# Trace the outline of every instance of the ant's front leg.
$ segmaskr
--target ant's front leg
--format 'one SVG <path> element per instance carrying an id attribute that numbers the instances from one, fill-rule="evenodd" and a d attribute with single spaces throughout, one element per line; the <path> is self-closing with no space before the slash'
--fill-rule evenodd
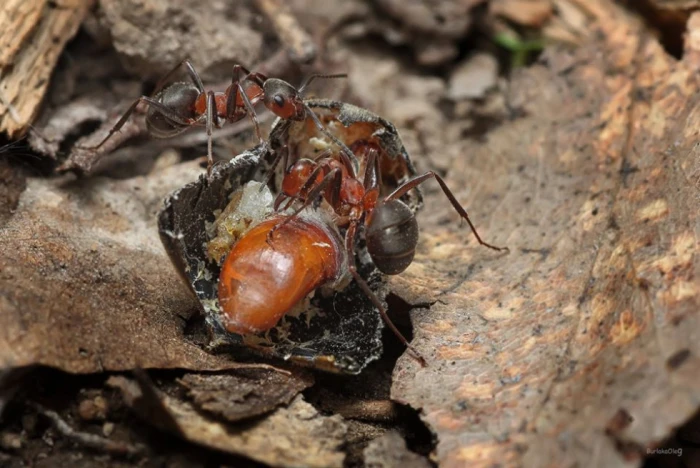
<path id="1" fill-rule="evenodd" d="M 342 177 L 341 169 L 336 168 L 329 172 L 324 177 L 308 194 L 301 205 L 290 215 L 284 220 L 273 227 L 267 234 L 267 241 L 268 245 L 272 246 L 273 237 L 275 231 L 292 220 L 294 218 L 299 215 L 300 212 L 320 197 L 328 185 L 332 183 L 339 185 Z M 319 172 L 324 167 L 320 166 L 311 174 L 307 182 L 309 181 L 314 182 Z"/>
<path id="2" fill-rule="evenodd" d="M 227 91 L 226 116 L 227 121 L 232 122 L 238 121 L 247 114 L 253 123 L 256 135 L 260 145 L 264 145 L 265 142 L 262 135 L 258 118 L 254 108 L 254 104 L 263 97 L 263 83 L 267 79 L 264 75 L 257 73 L 252 73 L 242 66 L 237 64 L 233 66 L 232 81 Z M 251 83 L 255 86 L 243 87 L 243 83 Z"/>

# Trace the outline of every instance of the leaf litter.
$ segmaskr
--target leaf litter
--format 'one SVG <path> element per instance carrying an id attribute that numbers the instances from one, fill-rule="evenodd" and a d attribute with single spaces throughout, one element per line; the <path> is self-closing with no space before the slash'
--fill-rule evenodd
<path id="1" fill-rule="evenodd" d="M 698 211 L 700 168 L 696 142 L 699 125 L 697 64 L 692 39 L 686 42 L 687 55 L 680 61 L 668 56 L 647 28 L 626 11 L 605 2 L 585 2 L 589 33 L 579 49 L 550 46 L 535 66 L 514 72 L 502 111 L 504 118 L 479 141 L 464 138 L 465 121 L 451 121 L 438 110 L 446 87 L 438 80 L 406 73 L 401 64 L 356 47 L 330 53 L 347 54 L 351 93 L 366 97 L 364 105 L 396 124 L 419 169 L 441 167 L 486 241 L 511 247 L 509 255 L 494 254 L 470 241 L 440 191 L 426 187 L 426 209 L 419 215 L 422 239 L 414 264 L 404 274 L 389 279 L 390 289 L 411 307 L 415 345 L 430 361 L 424 370 L 407 356 L 401 357 L 393 375 L 391 399 L 417 409 L 437 440 L 435 459 L 441 466 L 508 464 L 583 464 L 634 465 L 696 411 L 700 402 L 698 363 Z M 291 386 L 245 415 L 246 422 L 231 424 L 240 408 L 223 405 L 220 390 L 236 373 L 201 374 L 241 367 L 227 355 L 211 355 L 189 333 L 198 308 L 171 266 L 157 238 L 155 215 L 165 195 L 195 178 L 202 169 L 190 162 L 126 181 L 30 177 L 3 190 L 1 196 L 17 207 L 1 211 L 0 242 L 0 358 L 7 369 L 43 364 L 76 374 L 137 369 L 189 369 L 177 391 L 158 382 L 151 390 L 150 406 L 164 408 L 187 440 L 275 465 L 281 452 L 259 453 L 271 433 L 310 437 L 327 467 L 342 464 L 341 442 L 348 432 L 340 416 L 323 416 L 296 394 L 307 384 L 302 377 L 258 369 L 259 390 L 274 390 L 280 377 Z M 123 376 L 114 376 L 109 385 L 119 389 L 130 407 L 145 386 Z M 259 444 L 249 451 L 240 440 L 261 427 Z M 375 81 L 402 74 L 398 86 L 377 88 Z M 400 453 L 402 444 L 390 436 L 371 445 L 391 444 Z M 299 452 L 296 462 L 311 464 L 310 452 Z M 244 393 L 253 383 L 230 384 Z M 698 32 L 691 16 L 689 38 Z"/>

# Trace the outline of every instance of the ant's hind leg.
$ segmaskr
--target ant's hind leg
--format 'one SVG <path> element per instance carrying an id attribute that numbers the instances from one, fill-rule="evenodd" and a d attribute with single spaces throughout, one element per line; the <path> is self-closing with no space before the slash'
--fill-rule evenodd
<path id="1" fill-rule="evenodd" d="M 331 184 L 335 187 L 339 188 L 342 180 L 342 174 L 340 170 L 336 168 L 326 174 L 322 180 L 311 190 L 298 208 L 294 212 L 281 222 L 274 226 L 267 234 L 267 243 L 272 246 L 272 242 L 275 231 L 289 222 L 301 213 L 301 211 L 310 205 L 320 197 L 325 189 Z M 323 166 L 318 166 L 311 174 L 302 188 L 305 191 L 313 185 L 318 175 L 323 170 Z"/>
<path id="2" fill-rule="evenodd" d="M 204 88 L 202 80 L 189 59 L 183 59 L 163 76 L 160 78 L 151 94 L 153 96 L 163 89 L 166 84 L 179 69 L 184 65 L 190 78 L 197 88 L 200 93 L 204 93 Z"/>
<path id="3" fill-rule="evenodd" d="M 97 145 L 91 146 L 80 146 L 81 149 L 90 150 L 94 151 L 99 149 L 117 132 L 122 128 L 136 108 L 142 102 L 146 103 L 150 107 L 155 109 L 171 122 L 180 126 L 187 126 L 192 125 L 190 121 L 181 117 L 166 106 L 150 97 L 146 96 L 142 96 L 134 101 L 127 110 L 121 117 L 117 123 L 110 129 L 106 137 L 101 140 Z"/>
<path id="4" fill-rule="evenodd" d="M 406 347 L 411 353 L 412 357 L 418 361 L 422 367 L 426 367 L 427 363 L 423 356 L 414 348 L 397 328 L 389 317 L 386 310 L 379 299 L 374 293 L 367 283 L 360 275 L 357 271 L 355 260 L 354 245 L 357 226 L 356 222 L 351 222 L 346 233 L 345 242 L 345 246 L 348 263 L 348 268 L 353 277 L 364 293 L 368 297 L 379 312 L 382 319 L 389 328 Z"/>
<path id="5" fill-rule="evenodd" d="M 424 174 L 407 181 L 397 188 L 392 193 L 385 197 L 384 201 L 398 199 L 409 191 L 415 188 L 430 178 L 435 178 L 446 196 L 456 211 L 458 212 L 462 219 L 466 220 L 478 242 L 484 246 L 497 251 L 509 251 L 509 247 L 497 247 L 482 240 L 475 227 L 471 221 L 466 210 L 461 205 L 452 192 L 448 187 L 442 178 L 433 171 L 429 171 Z"/>

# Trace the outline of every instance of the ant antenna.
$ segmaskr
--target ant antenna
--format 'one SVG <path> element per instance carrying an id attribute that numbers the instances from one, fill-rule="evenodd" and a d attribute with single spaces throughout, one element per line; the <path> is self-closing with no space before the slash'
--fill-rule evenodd
<path id="1" fill-rule="evenodd" d="M 330 79 L 342 78 L 346 78 L 349 76 L 345 73 L 340 74 L 313 74 L 308 76 L 298 90 L 299 95 L 302 96 L 306 88 L 317 78 Z"/>

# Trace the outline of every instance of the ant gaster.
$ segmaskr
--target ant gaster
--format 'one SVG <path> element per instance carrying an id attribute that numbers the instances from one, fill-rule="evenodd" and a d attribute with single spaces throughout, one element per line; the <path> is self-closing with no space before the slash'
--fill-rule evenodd
<path id="1" fill-rule="evenodd" d="M 299 89 L 280 79 L 268 77 L 259 72 L 251 72 L 240 65 L 234 65 L 231 84 L 223 93 L 205 89 L 199 75 L 189 60 L 183 60 L 160 80 L 151 96 L 142 96 L 136 99 L 99 144 L 83 149 L 96 150 L 103 146 L 113 134 L 119 131 L 140 103 L 148 104 L 146 123 L 149 134 L 157 138 L 167 138 L 175 136 L 193 126 L 206 126 L 208 151 L 207 149 L 208 173 L 213 166 L 212 137 L 213 128 L 220 128 L 227 122 L 232 123 L 240 120 L 247 115 L 252 120 L 256 135 L 261 145 L 265 144 L 254 107 L 261 99 L 268 109 L 281 119 L 286 120 L 300 121 L 311 118 L 320 131 L 330 138 L 353 163 L 357 164 L 354 154 L 339 140 L 327 131 L 313 111 L 304 103 L 303 94 L 308 85 L 316 78 L 345 78 L 347 74 L 314 74 L 309 76 Z M 181 66 L 185 68 L 192 82 L 177 82 L 164 86 Z"/>
<path id="2" fill-rule="evenodd" d="M 509 250 L 507 247 L 497 247 L 482 240 L 467 213 L 439 175 L 430 171 L 406 181 L 389 194 L 381 199 L 380 147 L 369 143 L 359 150 L 362 178 L 352 176 L 352 171 L 343 160 L 332 156 L 328 151 L 315 160 L 301 159 L 287 168 L 282 184 L 281 193 L 274 205 L 278 210 L 285 199 L 289 199 L 287 206 L 296 199 L 302 203 L 291 215 L 267 229 L 267 243 L 274 249 L 278 241 L 274 236 L 275 232 L 294 220 L 312 203 L 322 198 L 332 207 L 339 227 L 347 227 L 344 245 L 348 268 L 352 276 L 380 313 L 386 324 L 424 366 L 425 361 L 390 320 L 382 303 L 357 271 L 354 258 L 355 240 L 359 227 L 364 224 L 367 250 L 376 267 L 385 274 L 396 275 L 408 268 L 414 257 L 418 241 L 418 227 L 414 213 L 400 198 L 410 191 L 429 179 L 435 179 L 454 208 L 469 225 L 475 237 L 481 245 L 497 251 Z"/>

